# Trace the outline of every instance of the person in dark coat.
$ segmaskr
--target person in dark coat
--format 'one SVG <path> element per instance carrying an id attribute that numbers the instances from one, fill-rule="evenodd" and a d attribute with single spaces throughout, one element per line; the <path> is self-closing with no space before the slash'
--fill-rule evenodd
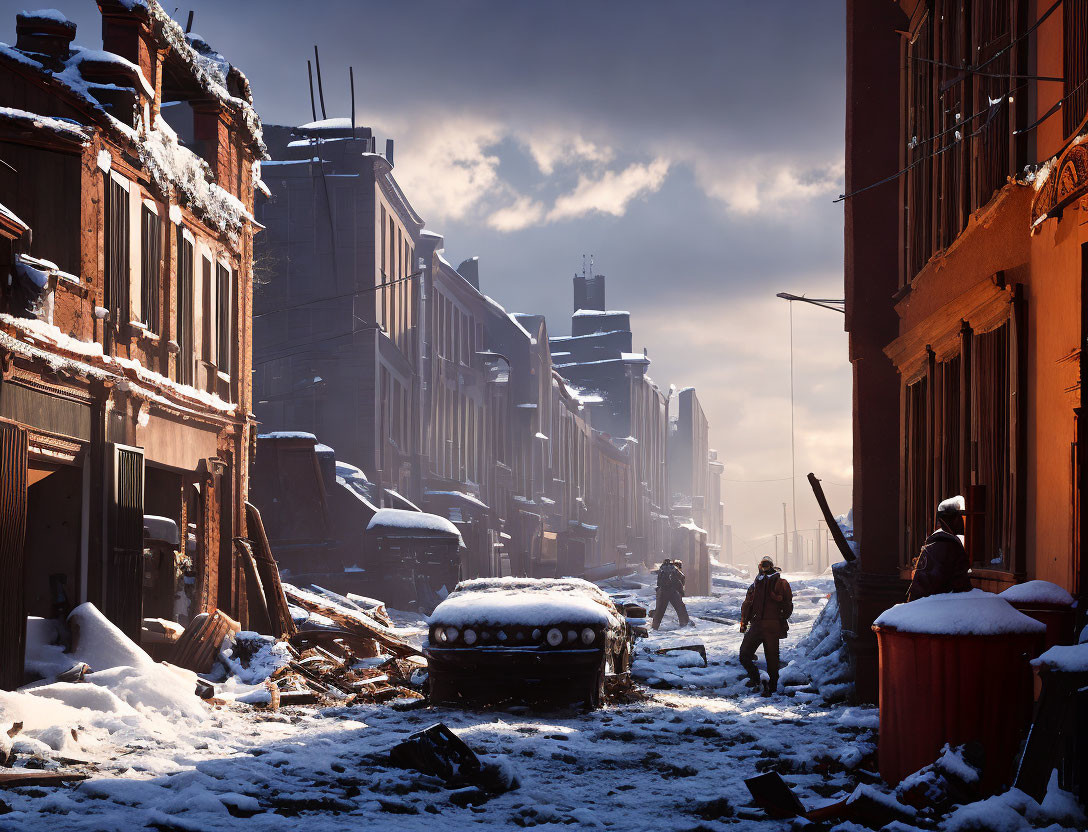
<path id="1" fill-rule="evenodd" d="M 971 590 L 970 573 L 970 563 L 961 539 L 964 532 L 965 500 L 961 497 L 953 497 L 939 504 L 936 516 L 936 529 L 928 536 L 914 565 L 911 584 L 907 594 L 907 602 L 932 595 L 953 592 L 966 592 Z"/>
<path id="2" fill-rule="evenodd" d="M 682 564 L 675 560 L 665 559 L 659 568 L 657 582 L 656 604 L 652 621 L 652 629 L 658 630 L 668 605 L 672 605 L 677 614 L 680 626 L 687 626 L 690 622 L 687 610 L 683 601 L 685 580 L 685 576 L 682 570 Z"/>
<path id="3" fill-rule="evenodd" d="M 777 690 L 779 674 L 779 641 L 788 633 L 788 620 L 793 611 L 792 590 L 770 557 L 764 557 L 759 564 L 759 573 L 747 592 L 746 597 L 742 605 L 740 630 L 744 635 L 740 649 L 740 662 L 749 676 L 746 684 L 754 688 L 760 688 L 760 678 L 756 663 L 756 652 L 759 647 L 763 647 L 769 678 L 762 690 L 762 696 L 772 696 Z"/>

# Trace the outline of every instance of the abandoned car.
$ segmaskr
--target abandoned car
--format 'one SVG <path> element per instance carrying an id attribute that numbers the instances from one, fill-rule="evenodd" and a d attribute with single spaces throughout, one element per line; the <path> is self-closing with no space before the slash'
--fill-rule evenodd
<path id="1" fill-rule="evenodd" d="M 483 578 L 463 581 L 430 615 L 428 639 L 423 651 L 429 662 L 429 696 L 432 701 L 486 700 L 495 701 L 510 697 L 556 701 L 581 701 L 594 708 L 602 704 L 607 680 L 629 672 L 633 652 L 634 630 L 629 626 L 623 610 L 600 588 L 582 579 Z"/>

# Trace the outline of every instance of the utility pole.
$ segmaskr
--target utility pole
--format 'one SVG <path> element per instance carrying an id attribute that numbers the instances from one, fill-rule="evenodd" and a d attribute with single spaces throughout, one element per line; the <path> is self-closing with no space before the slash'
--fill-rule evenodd
<path id="1" fill-rule="evenodd" d="M 792 311 L 793 307 L 792 302 L 788 304 L 789 310 L 789 323 L 790 335 L 789 339 L 790 361 L 790 391 L 791 413 L 791 493 L 793 521 L 793 549 L 795 559 L 800 560 L 798 552 L 799 546 L 797 527 L 796 474 L 795 429 L 794 384 L 793 320 Z"/>

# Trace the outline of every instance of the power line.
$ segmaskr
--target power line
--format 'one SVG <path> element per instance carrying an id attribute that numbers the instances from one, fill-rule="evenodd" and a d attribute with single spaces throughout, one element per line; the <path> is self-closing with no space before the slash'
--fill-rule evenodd
<path id="1" fill-rule="evenodd" d="M 300 303 L 289 305 L 255 314 L 253 318 L 260 318 L 265 316 L 322 302 L 350 297 L 367 292 L 382 290 L 387 287 L 419 277 L 424 272 L 420 271 L 406 276 L 368 287 L 336 295 L 318 298 Z"/>

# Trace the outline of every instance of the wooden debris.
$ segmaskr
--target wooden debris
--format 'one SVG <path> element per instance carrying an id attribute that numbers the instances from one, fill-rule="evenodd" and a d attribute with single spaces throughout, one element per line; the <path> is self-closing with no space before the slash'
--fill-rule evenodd
<path id="1" fill-rule="evenodd" d="M 229 632 L 241 630 L 239 624 L 221 611 L 217 610 L 212 613 L 198 616 L 182 635 L 175 646 L 174 664 L 198 673 L 208 672 L 212 667 L 223 640 Z"/>
<path id="2" fill-rule="evenodd" d="M 285 584 L 284 589 L 287 599 L 292 603 L 309 611 L 323 616 L 331 620 L 342 629 L 362 637 L 375 640 L 395 656 L 402 658 L 422 655 L 422 651 L 404 640 L 390 629 L 364 613 L 327 602 L 318 595 L 300 590 Z"/>
<path id="3" fill-rule="evenodd" d="M 238 560 L 242 566 L 246 583 L 246 596 L 248 603 L 249 629 L 261 633 L 272 634 L 272 625 L 269 613 L 266 590 L 260 575 L 251 542 L 245 538 L 236 537 L 233 542 L 238 556 Z"/>
<path id="4" fill-rule="evenodd" d="M 12 788 L 28 786 L 51 786 L 69 782 L 88 779 L 89 775 L 81 773 L 23 769 L 17 770 L 9 769 L 0 772 L 0 788 Z"/>
<path id="5" fill-rule="evenodd" d="M 283 639 L 290 638 L 296 631 L 296 627 L 291 617 L 281 581 L 278 566 L 272 553 L 259 511 L 253 504 L 245 502 L 247 528 L 258 572 L 265 597 L 267 610 L 273 635 Z"/>

